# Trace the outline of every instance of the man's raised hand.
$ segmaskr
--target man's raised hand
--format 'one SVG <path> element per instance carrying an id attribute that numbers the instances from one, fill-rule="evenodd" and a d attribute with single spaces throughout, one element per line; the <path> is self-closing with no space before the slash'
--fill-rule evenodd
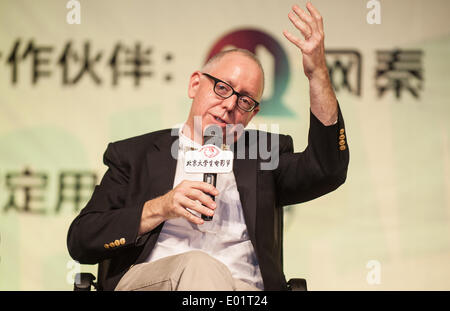
<path id="1" fill-rule="evenodd" d="M 303 66 L 305 74 L 309 80 L 314 79 L 318 74 L 321 79 L 327 72 L 327 68 L 325 60 L 324 34 L 322 17 L 317 9 L 309 1 L 306 6 L 309 14 L 298 6 L 294 5 L 288 15 L 289 18 L 293 25 L 299 30 L 303 37 L 302 39 L 286 30 L 282 31 L 286 38 L 300 49 L 303 55 Z"/>

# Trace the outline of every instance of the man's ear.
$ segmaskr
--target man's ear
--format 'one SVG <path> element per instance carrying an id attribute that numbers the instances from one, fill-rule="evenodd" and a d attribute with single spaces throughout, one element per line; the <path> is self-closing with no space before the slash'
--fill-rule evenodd
<path id="1" fill-rule="evenodd" d="M 191 75 L 188 88 L 188 94 L 189 98 L 193 99 L 196 95 L 198 91 L 200 83 L 200 81 L 201 73 L 198 71 L 196 71 Z"/>

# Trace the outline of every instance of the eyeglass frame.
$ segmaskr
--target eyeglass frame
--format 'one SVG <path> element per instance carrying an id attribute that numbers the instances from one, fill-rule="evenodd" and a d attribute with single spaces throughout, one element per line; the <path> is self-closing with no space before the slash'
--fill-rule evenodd
<path id="1" fill-rule="evenodd" d="M 237 104 L 238 108 L 246 112 L 251 112 L 257 107 L 261 104 L 260 103 L 251 97 L 247 95 L 243 95 L 235 91 L 233 87 L 229 84 L 207 73 L 201 72 L 201 73 L 214 81 L 214 84 L 213 89 L 214 93 L 224 99 L 226 99 L 236 94 L 237 96 Z M 232 92 L 229 96 L 225 97 L 217 93 L 215 89 L 217 84 L 220 82 L 228 86 L 229 86 L 232 91 Z M 239 105 L 239 98 L 241 98 L 242 97 L 247 97 L 251 99 L 256 104 L 249 110 L 247 110 L 243 108 Z"/>

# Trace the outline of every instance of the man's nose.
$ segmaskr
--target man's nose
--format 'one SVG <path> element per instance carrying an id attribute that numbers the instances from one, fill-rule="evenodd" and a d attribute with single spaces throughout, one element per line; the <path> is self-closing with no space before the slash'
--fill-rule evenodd
<path id="1" fill-rule="evenodd" d="M 228 97 L 228 98 L 223 100 L 223 104 L 225 107 L 227 111 L 231 111 L 235 108 L 238 99 L 236 94 L 231 95 L 233 96 Z"/>

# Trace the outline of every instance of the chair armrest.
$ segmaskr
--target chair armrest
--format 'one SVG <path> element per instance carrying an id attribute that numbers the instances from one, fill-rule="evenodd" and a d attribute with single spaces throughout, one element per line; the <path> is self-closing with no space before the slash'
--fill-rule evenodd
<path id="1" fill-rule="evenodd" d="M 74 291 L 90 291 L 91 289 L 91 285 L 95 287 L 97 285 L 93 282 L 96 278 L 93 274 L 89 273 L 76 273 L 75 278 L 74 287 Z"/>
<path id="2" fill-rule="evenodd" d="M 292 278 L 294 279 L 290 279 L 287 283 L 288 290 L 293 291 L 307 291 L 307 284 L 306 279 L 298 278 Z"/>

